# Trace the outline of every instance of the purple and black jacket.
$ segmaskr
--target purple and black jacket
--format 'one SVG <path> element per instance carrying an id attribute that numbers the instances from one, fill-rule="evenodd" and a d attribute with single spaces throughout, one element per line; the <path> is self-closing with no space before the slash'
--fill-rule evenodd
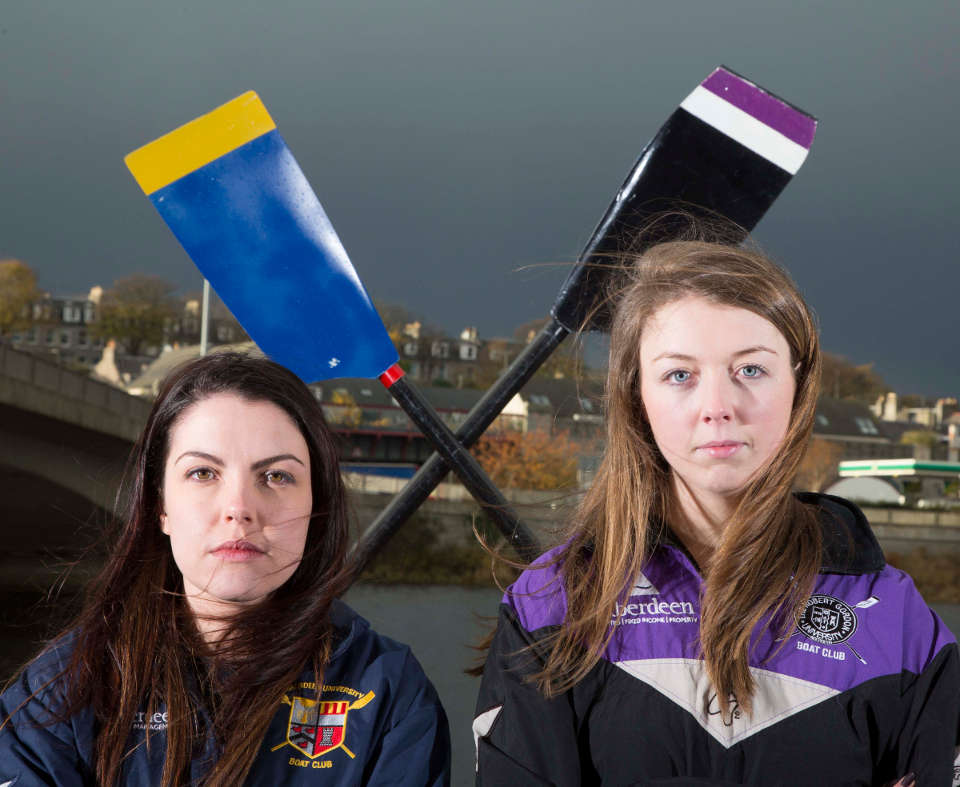
<path id="1" fill-rule="evenodd" d="M 956 759 L 960 733 L 960 661 L 955 637 L 922 599 L 908 575 L 888 566 L 863 514 L 849 502 L 834 497 L 803 494 L 799 498 L 820 510 L 824 542 L 823 566 L 797 628 L 784 645 L 769 632 L 756 634 L 749 663 L 756 683 L 752 716 L 740 711 L 734 697 L 728 713 L 721 713 L 698 650 L 699 606 L 702 578 L 683 551 L 667 544 L 659 546 L 612 621 L 615 631 L 597 666 L 572 689 L 548 701 L 524 677 L 540 667 L 534 646 L 561 625 L 567 610 L 554 551 L 544 556 L 544 566 L 526 571 L 503 597 L 497 631 L 486 663 L 474 727 L 478 750 L 478 784 L 753 785 L 884 785 L 912 771 L 921 787 L 959 784 Z"/>

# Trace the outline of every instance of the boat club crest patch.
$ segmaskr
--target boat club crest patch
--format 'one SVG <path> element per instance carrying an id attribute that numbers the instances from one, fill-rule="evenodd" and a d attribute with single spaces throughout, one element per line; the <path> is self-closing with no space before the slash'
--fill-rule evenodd
<path id="1" fill-rule="evenodd" d="M 285 745 L 290 745 L 307 758 L 314 759 L 339 748 L 353 759 L 355 755 L 346 744 L 348 712 L 362 708 L 375 698 L 374 692 L 370 691 L 351 702 L 346 700 L 312 699 L 298 696 L 284 697 L 283 702 L 290 705 L 290 710 L 286 733 L 286 741 L 273 749 L 280 748 Z"/>
<path id="2" fill-rule="evenodd" d="M 876 597 L 872 596 L 851 606 L 838 598 L 824 594 L 815 594 L 808 599 L 798 621 L 797 630 L 811 640 L 822 645 L 829 646 L 832 652 L 832 646 L 843 645 L 863 664 L 868 664 L 861 654 L 848 642 L 858 629 L 857 610 L 868 609 L 881 601 Z"/>
<path id="3" fill-rule="evenodd" d="M 844 602 L 831 596 L 819 594 L 811 597 L 806 604 L 799 622 L 799 628 L 810 639 L 825 644 L 840 644 L 849 639 L 857 629 L 857 617 L 852 608 Z"/>

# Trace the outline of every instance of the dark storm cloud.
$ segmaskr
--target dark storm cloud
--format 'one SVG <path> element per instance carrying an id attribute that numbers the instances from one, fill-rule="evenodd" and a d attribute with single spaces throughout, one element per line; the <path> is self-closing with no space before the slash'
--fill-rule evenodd
<path id="1" fill-rule="evenodd" d="M 199 276 L 121 164 L 123 154 L 248 89 L 258 90 L 315 188 L 371 293 L 402 302 L 452 331 L 476 323 L 482 335 L 509 333 L 516 324 L 547 312 L 565 272 L 563 266 L 540 265 L 574 258 L 637 153 L 679 101 L 721 61 L 821 118 L 810 159 L 759 227 L 758 239 L 791 270 L 820 315 L 826 347 L 860 362 L 873 361 L 899 390 L 960 394 L 960 344 L 955 317 L 959 275 L 955 254 L 957 87 L 957 12 L 953 2 L 856 4 L 743 2 L 463 2 L 207 3 L 39 3 L 17 0 L 0 8 L 0 256 L 18 256 L 32 265 L 50 291 L 77 292 L 137 270 L 161 274 L 185 289 L 197 289 Z"/>

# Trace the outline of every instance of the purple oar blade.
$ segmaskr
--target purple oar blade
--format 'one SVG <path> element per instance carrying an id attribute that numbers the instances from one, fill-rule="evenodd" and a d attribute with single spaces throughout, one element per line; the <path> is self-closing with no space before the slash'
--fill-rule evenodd
<path id="1" fill-rule="evenodd" d="M 678 210 L 713 222 L 719 217 L 730 223 L 724 241 L 732 241 L 752 230 L 804 162 L 816 131 L 817 120 L 722 65 L 713 71 L 676 109 L 641 153 L 561 289 L 551 313 L 571 333 L 584 329 L 607 331 L 611 312 L 604 303 L 605 291 L 625 254 L 636 253 L 657 242 L 673 239 L 688 226 L 683 216 L 660 220 L 654 228 L 649 226 L 650 218 Z"/>

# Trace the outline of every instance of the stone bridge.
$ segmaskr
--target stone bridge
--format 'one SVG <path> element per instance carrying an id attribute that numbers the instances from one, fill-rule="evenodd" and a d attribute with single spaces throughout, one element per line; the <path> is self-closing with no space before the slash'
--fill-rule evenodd
<path id="1" fill-rule="evenodd" d="M 64 561 L 73 562 L 97 542 L 114 503 L 123 466 L 146 419 L 151 403 L 49 361 L 0 344 L 0 586 L 43 588 L 64 571 Z"/>

